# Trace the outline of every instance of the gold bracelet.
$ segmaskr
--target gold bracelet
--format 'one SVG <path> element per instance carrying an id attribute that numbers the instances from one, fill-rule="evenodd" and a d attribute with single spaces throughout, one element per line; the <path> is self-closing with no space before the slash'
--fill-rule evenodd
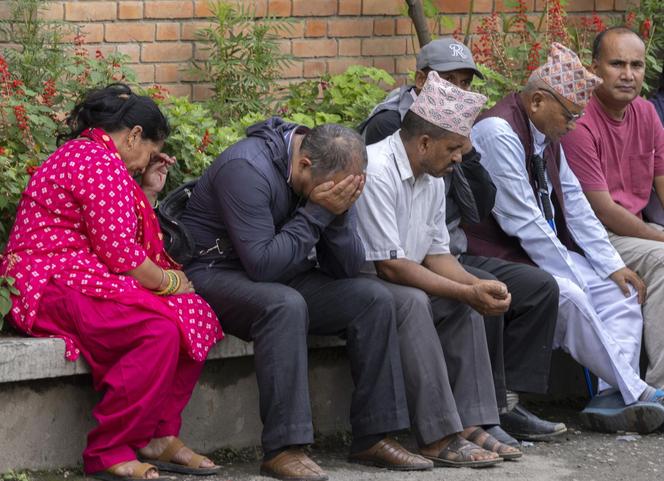
<path id="1" fill-rule="evenodd" d="M 157 295 L 164 296 L 170 295 L 177 291 L 179 286 L 180 282 L 179 278 L 175 272 L 169 269 L 164 271 L 168 277 L 168 283 L 166 287 L 162 289 L 155 292 Z"/>

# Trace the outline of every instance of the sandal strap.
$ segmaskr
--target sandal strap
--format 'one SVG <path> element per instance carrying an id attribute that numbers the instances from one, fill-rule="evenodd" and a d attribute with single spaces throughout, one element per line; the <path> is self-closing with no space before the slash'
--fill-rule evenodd
<path id="1" fill-rule="evenodd" d="M 105 471 L 115 476 L 130 478 L 147 479 L 146 475 L 151 469 L 158 473 L 158 469 L 154 465 L 147 463 L 140 463 L 134 466 L 131 474 L 125 476 L 118 473 L 118 468 L 128 462 L 121 462 L 110 467 Z"/>
<path id="2" fill-rule="evenodd" d="M 467 440 L 486 450 L 494 452 L 500 452 L 495 449 L 501 450 L 502 445 L 499 441 L 481 427 L 476 427 L 466 438 Z"/>
<path id="3" fill-rule="evenodd" d="M 189 462 L 187 463 L 187 467 L 198 469 L 200 468 L 202 463 L 206 458 L 203 456 L 199 454 L 195 453 L 193 453 L 191 458 Z"/>
<path id="4" fill-rule="evenodd" d="M 179 450 L 183 448 L 185 445 L 180 439 L 176 437 L 169 444 L 158 458 L 159 461 L 167 462 L 171 462 Z"/>
<path id="5" fill-rule="evenodd" d="M 446 447 L 442 449 L 438 456 L 439 458 L 454 461 L 472 461 L 472 455 L 486 450 L 460 436 L 456 436 Z"/>

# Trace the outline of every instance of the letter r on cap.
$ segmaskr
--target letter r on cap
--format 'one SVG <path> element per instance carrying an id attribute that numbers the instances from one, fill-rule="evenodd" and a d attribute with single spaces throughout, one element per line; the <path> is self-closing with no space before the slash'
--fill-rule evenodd
<path id="1" fill-rule="evenodd" d="M 463 46 L 460 44 L 450 44 L 449 47 L 451 49 L 453 57 L 458 56 L 462 58 L 462 59 L 466 59 L 468 57 L 464 54 L 463 50 Z"/>

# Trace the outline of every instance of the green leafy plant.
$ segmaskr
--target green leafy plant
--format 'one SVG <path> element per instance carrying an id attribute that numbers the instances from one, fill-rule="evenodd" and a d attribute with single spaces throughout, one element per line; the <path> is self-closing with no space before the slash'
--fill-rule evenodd
<path id="1" fill-rule="evenodd" d="M 289 56 L 280 52 L 277 34 L 290 31 L 291 27 L 289 22 L 268 17 L 256 22 L 252 12 L 245 7 L 239 7 L 226 2 L 216 2 L 211 5 L 213 25 L 197 32 L 198 40 L 206 46 L 209 56 L 205 62 L 194 62 L 195 71 L 202 80 L 212 83 L 214 94 L 210 102 L 210 107 L 216 118 L 226 122 L 240 119 L 248 113 L 269 109 L 275 99 L 273 88 L 279 78 L 283 67 L 289 64 Z"/>
<path id="2" fill-rule="evenodd" d="M 385 98 L 385 87 L 394 85 L 395 81 L 388 73 L 383 70 L 371 67 L 357 66 L 350 66 L 345 73 L 332 76 L 327 75 L 318 80 L 306 81 L 289 86 L 286 104 L 278 111 L 281 115 L 295 122 L 310 126 L 333 122 L 354 127 L 367 117 L 373 107 Z"/>

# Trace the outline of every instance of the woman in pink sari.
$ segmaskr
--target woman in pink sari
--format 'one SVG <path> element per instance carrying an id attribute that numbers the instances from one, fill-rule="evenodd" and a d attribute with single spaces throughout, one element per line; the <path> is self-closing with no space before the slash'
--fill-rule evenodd
<path id="1" fill-rule="evenodd" d="M 165 117 L 151 98 L 136 95 L 125 85 L 117 84 L 90 93 L 72 112 L 68 122 L 72 130 L 71 139 L 54 152 L 34 174 L 21 199 L 16 220 L 5 253 L 2 267 L 15 279 L 20 295 L 14 297 L 11 319 L 15 326 L 31 336 L 64 338 L 67 359 L 73 361 L 81 354 L 90 366 L 95 388 L 105 393 L 93 412 L 98 424 L 89 434 L 83 457 L 85 472 L 102 479 L 158 479 L 160 470 L 197 474 L 213 474 L 219 470 L 210 460 L 192 452 L 177 437 L 181 423 L 181 414 L 199 377 L 209 349 L 224 336 L 218 321 L 210 307 L 197 294 L 181 269 L 164 251 L 161 233 L 152 206 L 164 184 L 168 166 L 175 160 L 159 152 L 171 130 Z M 133 179 L 140 174 L 141 185 Z M 138 457 L 152 464 L 140 463 Z"/>

